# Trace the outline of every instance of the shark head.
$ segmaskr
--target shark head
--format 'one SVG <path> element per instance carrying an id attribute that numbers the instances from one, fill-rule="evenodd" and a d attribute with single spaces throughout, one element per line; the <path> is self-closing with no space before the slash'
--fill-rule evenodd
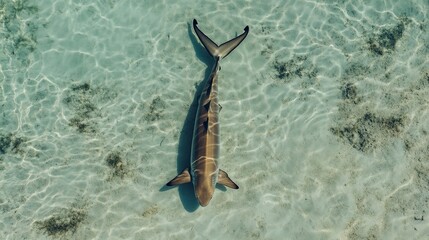
<path id="1" fill-rule="evenodd" d="M 195 196 L 201 206 L 204 207 L 208 205 L 213 196 L 215 189 L 215 179 L 211 178 L 201 179 L 201 181 L 198 181 L 194 186 Z"/>

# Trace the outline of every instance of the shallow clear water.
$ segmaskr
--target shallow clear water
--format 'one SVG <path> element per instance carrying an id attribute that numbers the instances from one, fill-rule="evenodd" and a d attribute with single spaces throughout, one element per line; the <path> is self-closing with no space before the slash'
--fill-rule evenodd
<path id="1" fill-rule="evenodd" d="M 428 4 L 426 0 L 404 1 L 216 1 L 197 2 L 100 0 L 96 1 L 24 1 L 0 0 L 0 239 L 426 239 L 429 235 L 428 215 L 429 187 L 429 63 Z M 190 185 L 168 188 L 163 186 L 188 164 L 196 99 L 202 82 L 210 73 L 212 61 L 190 28 L 193 18 L 198 19 L 200 28 L 219 44 L 241 33 L 247 24 L 251 28 L 247 39 L 223 61 L 219 78 L 221 137 L 221 166 L 241 188 L 237 190 L 219 188 L 207 208 L 198 207 Z"/>

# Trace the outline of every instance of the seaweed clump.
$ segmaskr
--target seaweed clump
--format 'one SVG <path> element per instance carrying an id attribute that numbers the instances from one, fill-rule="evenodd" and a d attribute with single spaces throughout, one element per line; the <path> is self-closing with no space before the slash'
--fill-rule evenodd
<path id="1" fill-rule="evenodd" d="M 158 206 L 159 205 L 154 204 L 156 205 L 152 206 L 143 212 L 142 215 L 144 217 L 151 217 L 157 214 L 160 210 Z"/>
<path id="2" fill-rule="evenodd" d="M 366 152 L 379 146 L 383 139 L 383 137 L 388 137 L 397 136 L 403 129 L 406 120 L 405 116 L 401 116 L 379 117 L 373 113 L 367 112 L 353 123 L 347 125 L 342 127 L 334 127 L 330 129 L 333 134 L 343 139 L 348 143 L 354 148 L 362 152 Z"/>
<path id="3" fill-rule="evenodd" d="M 51 217 L 43 221 L 37 221 L 35 224 L 37 225 L 38 229 L 44 231 L 47 235 L 52 236 L 59 237 L 64 235 L 70 232 L 74 234 L 81 223 L 86 219 L 87 215 L 86 211 L 80 209 L 74 208 L 70 208 L 72 209 L 67 209 L 62 212 Z"/>
<path id="4" fill-rule="evenodd" d="M 369 46 L 369 50 L 375 54 L 379 55 L 383 55 L 386 52 L 390 50 L 394 50 L 397 42 L 403 35 L 405 27 L 403 22 L 400 23 L 394 27 L 389 29 L 382 29 L 380 34 L 370 38 L 367 42 Z"/>

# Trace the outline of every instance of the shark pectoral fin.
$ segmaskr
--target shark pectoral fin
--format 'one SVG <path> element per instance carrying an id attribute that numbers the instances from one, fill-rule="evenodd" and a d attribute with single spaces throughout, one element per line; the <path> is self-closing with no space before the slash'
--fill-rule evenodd
<path id="1" fill-rule="evenodd" d="M 226 172 L 220 169 L 219 171 L 218 180 L 217 184 L 218 183 L 222 185 L 226 186 L 233 189 L 237 189 L 239 188 L 237 184 L 236 184 L 231 180 Z"/>
<path id="2" fill-rule="evenodd" d="M 191 182 L 191 178 L 190 174 L 188 170 L 188 168 L 186 168 L 182 173 L 178 175 L 173 179 L 166 184 L 168 186 L 173 186 Z"/>

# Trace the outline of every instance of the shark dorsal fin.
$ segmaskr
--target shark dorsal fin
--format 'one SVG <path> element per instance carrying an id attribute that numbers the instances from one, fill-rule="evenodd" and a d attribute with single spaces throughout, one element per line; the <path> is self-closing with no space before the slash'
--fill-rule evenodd
<path id="1" fill-rule="evenodd" d="M 237 184 L 236 184 L 231 180 L 226 172 L 220 169 L 219 170 L 218 181 L 217 183 L 233 189 L 237 189 L 239 188 Z"/>
<path id="2" fill-rule="evenodd" d="M 208 131 L 208 116 L 207 118 L 203 123 L 205 130 L 206 131 Z"/>
<path id="3" fill-rule="evenodd" d="M 211 100 L 208 100 L 208 101 L 203 104 L 205 105 L 203 105 L 206 111 L 208 112 L 210 108 Z"/>

